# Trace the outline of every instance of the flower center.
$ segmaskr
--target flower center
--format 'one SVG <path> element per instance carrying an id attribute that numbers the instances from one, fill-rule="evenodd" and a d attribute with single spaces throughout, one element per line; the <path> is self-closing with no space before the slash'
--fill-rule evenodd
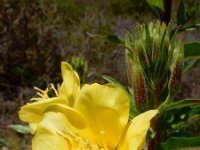
<path id="1" fill-rule="evenodd" d="M 75 150 L 104 150 L 103 148 L 95 144 L 93 144 L 87 139 L 83 137 L 78 133 L 75 133 L 71 131 L 66 128 L 64 129 L 60 132 L 58 134 L 64 138 L 69 144 L 70 147 Z"/>

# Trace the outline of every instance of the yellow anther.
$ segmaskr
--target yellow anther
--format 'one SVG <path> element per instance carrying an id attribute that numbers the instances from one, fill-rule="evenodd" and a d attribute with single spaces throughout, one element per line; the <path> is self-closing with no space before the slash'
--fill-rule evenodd
<path id="1" fill-rule="evenodd" d="M 45 92 L 39 88 L 35 86 L 34 89 L 41 92 L 41 93 Z"/>
<path id="2" fill-rule="evenodd" d="M 51 83 L 50 85 L 54 92 L 57 97 L 58 95 L 58 93 L 54 85 Z"/>
<path id="3" fill-rule="evenodd" d="M 49 90 L 47 87 L 45 90 L 41 90 L 40 88 L 36 87 L 33 88 L 39 92 L 35 93 L 42 98 L 45 98 L 43 99 L 48 98 L 49 98 L 48 94 Z"/>
<path id="4" fill-rule="evenodd" d="M 44 98 L 44 95 L 41 93 L 38 92 L 36 93 L 39 97 Z"/>

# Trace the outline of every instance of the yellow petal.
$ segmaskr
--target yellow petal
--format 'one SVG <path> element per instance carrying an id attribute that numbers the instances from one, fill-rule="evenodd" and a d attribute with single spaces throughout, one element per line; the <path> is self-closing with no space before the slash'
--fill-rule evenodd
<path id="1" fill-rule="evenodd" d="M 158 113 L 158 110 L 152 110 L 145 112 L 137 116 L 132 120 L 130 122 L 127 126 L 127 127 L 124 132 L 118 149 L 121 150 L 141 150 L 144 143 L 147 131 L 150 125 L 150 122 L 153 117 Z"/>
<path id="2" fill-rule="evenodd" d="M 29 123 L 30 132 L 31 134 L 35 134 L 35 133 L 37 129 L 37 124 L 35 123 Z"/>
<path id="3" fill-rule="evenodd" d="M 68 124 L 68 122 L 66 118 L 63 113 L 57 112 L 46 112 L 43 117 L 43 118 L 39 124 L 38 122 L 38 125 L 36 133 L 32 141 L 32 149 L 35 150 L 69 150 L 68 144 L 70 144 L 59 134 Z"/>
<path id="4" fill-rule="evenodd" d="M 62 97 L 67 98 L 69 102 L 69 105 L 72 106 L 74 105 L 74 102 L 80 90 L 80 80 L 78 74 L 73 69 L 68 63 L 62 62 L 61 65 L 61 70 L 62 74 L 63 82 L 59 90 L 59 96 Z"/>
<path id="5" fill-rule="evenodd" d="M 59 135 L 55 135 L 48 133 L 44 131 L 45 132 L 41 132 L 37 134 L 36 134 L 32 141 L 32 150 L 70 150 L 70 149 L 66 140 L 60 136 Z"/>
<path id="6" fill-rule="evenodd" d="M 19 116 L 21 120 L 29 123 L 36 123 L 40 121 L 43 117 L 43 114 L 46 108 L 50 106 L 55 104 L 62 103 L 66 105 L 67 105 L 66 100 L 61 98 L 48 98 L 50 99 L 46 99 L 39 101 L 35 102 L 26 104 L 27 105 L 22 106 L 19 112 Z"/>
<path id="7" fill-rule="evenodd" d="M 82 133 L 85 137 L 89 138 L 94 144 L 99 144 L 99 145 L 104 147 L 105 148 L 113 149 L 115 148 L 124 129 L 126 125 L 128 120 L 129 110 L 129 98 L 126 92 L 119 88 L 113 85 L 109 84 L 105 85 L 94 84 L 90 85 L 86 85 L 82 88 L 78 97 L 75 103 L 74 108 L 84 115 L 88 122 L 90 127 L 89 129 Z"/>
<path id="8" fill-rule="evenodd" d="M 50 111 L 59 112 L 63 114 L 67 119 L 69 123 L 70 127 L 70 128 L 74 128 L 81 129 L 86 128 L 88 125 L 86 121 L 84 116 L 79 112 L 73 108 L 63 104 L 54 104 L 56 105 L 52 105 L 48 107 L 45 111 L 46 112 Z"/>

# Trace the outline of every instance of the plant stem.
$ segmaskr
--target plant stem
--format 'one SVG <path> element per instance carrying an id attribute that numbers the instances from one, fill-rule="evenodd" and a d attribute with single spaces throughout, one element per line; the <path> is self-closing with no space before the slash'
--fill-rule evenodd
<path id="1" fill-rule="evenodd" d="M 164 0 L 164 9 L 163 20 L 161 20 L 167 24 L 165 25 L 168 25 L 171 19 L 171 12 L 172 4 L 172 0 Z"/>
<path id="2" fill-rule="evenodd" d="M 157 126 L 158 124 L 158 117 L 157 117 L 153 119 L 151 123 L 152 125 L 151 126 L 155 133 L 156 133 L 154 138 L 149 140 L 148 145 L 148 150 L 155 150 L 157 145 L 158 145 L 160 138 L 160 137 Z"/>
<path id="3" fill-rule="evenodd" d="M 152 100 L 152 108 L 150 109 L 157 109 L 158 107 L 158 95 L 157 88 L 153 91 Z"/>

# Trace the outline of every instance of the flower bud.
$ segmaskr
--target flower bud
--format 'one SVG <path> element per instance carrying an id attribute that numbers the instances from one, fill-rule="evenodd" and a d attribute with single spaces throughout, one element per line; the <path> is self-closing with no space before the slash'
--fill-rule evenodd
<path id="1" fill-rule="evenodd" d="M 183 52 L 183 42 L 179 41 L 178 41 L 176 45 L 177 45 L 175 49 L 174 50 L 173 54 L 172 63 L 170 67 L 171 75 L 170 74 L 170 79 L 168 85 L 169 93 L 173 95 L 175 95 L 175 94 L 177 91 L 180 85 L 181 81 L 183 66 L 183 57 L 184 59 Z"/>
<path id="2" fill-rule="evenodd" d="M 158 22 L 155 24 L 151 23 L 147 24 L 137 25 L 135 35 L 128 33 L 125 38 L 126 54 L 126 60 L 130 84 L 132 84 L 135 104 L 140 111 L 156 108 L 164 101 L 169 98 L 173 98 L 178 89 L 180 85 L 183 66 L 183 42 L 177 42 L 176 33 L 170 41 L 171 26 L 170 23 L 167 27 L 165 23 Z"/>
<path id="3" fill-rule="evenodd" d="M 145 32 L 146 30 L 145 31 L 145 26 L 138 26 L 136 29 L 136 33 L 135 48 L 137 48 L 138 51 L 141 64 L 144 69 L 148 69 L 150 67 L 149 56 L 150 51 L 149 46 L 146 45 L 148 45 L 146 41 L 147 37 L 147 33 Z"/>
<path id="4" fill-rule="evenodd" d="M 132 63 L 130 58 L 129 56 L 128 58 L 126 54 L 126 67 L 127 73 L 128 81 L 132 86 L 132 78 L 133 74 L 132 67 Z"/>
<path id="5" fill-rule="evenodd" d="M 145 77 L 143 71 L 143 69 L 141 65 L 139 60 L 138 51 L 137 49 L 133 49 L 133 63 L 132 67 L 133 81 L 133 87 L 134 99 L 136 107 L 142 112 L 143 110 L 144 112 L 147 106 L 147 91 Z"/>

